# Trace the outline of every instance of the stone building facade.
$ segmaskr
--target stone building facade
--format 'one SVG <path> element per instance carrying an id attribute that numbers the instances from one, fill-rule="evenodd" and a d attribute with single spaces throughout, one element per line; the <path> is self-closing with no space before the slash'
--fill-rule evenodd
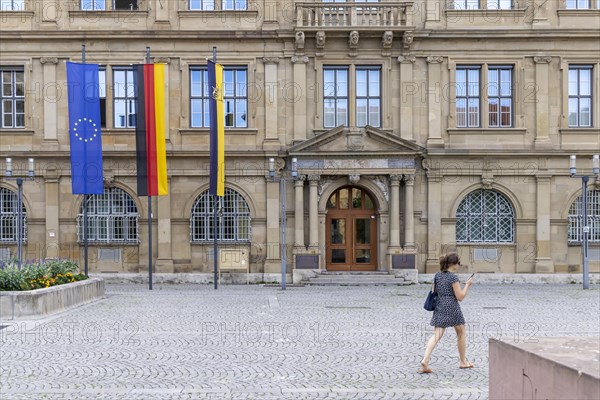
<path id="1" fill-rule="evenodd" d="M 36 178 L 23 184 L 26 239 L 23 258 L 81 257 L 81 196 L 71 195 L 66 74 L 64 61 L 81 61 L 81 44 L 86 46 L 86 62 L 101 64 L 101 82 L 105 194 L 92 199 L 90 211 L 90 263 L 92 272 L 146 272 L 148 260 L 147 199 L 136 196 L 135 141 L 135 102 L 131 89 L 130 64 L 143 63 L 149 46 L 152 62 L 167 64 L 167 146 L 169 195 L 152 199 L 155 271 L 160 272 L 211 272 L 212 208 L 207 194 L 209 145 L 205 67 L 214 47 L 226 73 L 226 195 L 220 207 L 221 248 L 247 250 L 251 273 L 278 275 L 281 267 L 281 200 L 286 197 L 288 269 L 379 270 L 416 269 L 422 273 L 437 270 L 439 255 L 454 249 L 479 272 L 533 273 L 578 272 L 581 264 L 580 179 L 569 176 L 569 154 L 578 155 L 578 172 L 592 175 L 592 155 L 600 153 L 600 1 L 536 0 L 308 2 L 261 0 L 2 0 L 0 55 L 2 90 L 1 162 L 11 156 L 15 172 L 25 171 L 28 157 L 35 158 Z M 3 257 L 16 256 L 15 181 L 0 178 L 0 251 Z M 590 271 L 600 271 L 600 181 L 590 177 Z M 275 179 L 269 178 L 269 159 L 274 158 Z M 292 159 L 299 177 L 291 179 Z"/>

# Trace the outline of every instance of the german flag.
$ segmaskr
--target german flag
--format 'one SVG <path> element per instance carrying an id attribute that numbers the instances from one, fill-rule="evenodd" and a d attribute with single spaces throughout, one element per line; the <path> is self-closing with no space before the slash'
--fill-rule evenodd
<path id="1" fill-rule="evenodd" d="M 225 175 L 224 146 L 224 109 L 223 76 L 223 66 L 208 60 L 208 78 L 209 94 L 211 94 L 209 101 L 210 123 L 210 175 L 209 194 L 224 197 Z"/>
<path id="2" fill-rule="evenodd" d="M 135 94 L 137 101 L 136 126 L 137 191 L 139 196 L 159 196 L 168 194 L 166 163 L 166 152 L 165 135 L 166 127 L 165 90 L 165 64 L 141 64 L 133 66 L 134 86 Z"/>

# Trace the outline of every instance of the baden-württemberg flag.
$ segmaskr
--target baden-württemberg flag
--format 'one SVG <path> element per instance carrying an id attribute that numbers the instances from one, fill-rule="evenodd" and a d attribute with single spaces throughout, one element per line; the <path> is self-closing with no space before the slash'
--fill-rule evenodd
<path id="1" fill-rule="evenodd" d="M 99 66 L 95 64 L 83 64 L 68 62 L 66 68 L 67 76 L 70 143 L 72 186 L 72 194 L 102 194 L 104 190 L 103 183 L 102 144 L 100 123 Z"/>
<path id="2" fill-rule="evenodd" d="M 209 192 L 211 195 L 224 196 L 225 169 L 224 158 L 224 121 L 223 76 L 223 68 L 221 64 L 217 64 L 209 60 L 208 63 L 208 85 L 211 96 L 209 101 L 210 123 L 210 183 Z"/>
<path id="3" fill-rule="evenodd" d="M 141 64 L 134 66 L 133 70 L 135 94 L 137 101 L 136 124 L 136 148 L 138 196 L 147 196 L 168 195 L 166 160 L 166 147 L 165 138 L 166 134 L 165 83 L 165 64 Z"/>

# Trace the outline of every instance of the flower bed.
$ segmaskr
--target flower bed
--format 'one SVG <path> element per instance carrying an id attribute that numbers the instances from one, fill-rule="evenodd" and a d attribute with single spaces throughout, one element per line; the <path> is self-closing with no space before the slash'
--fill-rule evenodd
<path id="1" fill-rule="evenodd" d="M 39 289 L 89 279 L 85 275 L 78 273 L 78 265 L 75 261 L 67 259 L 51 259 L 34 262 L 26 261 L 19 270 L 15 261 L 4 264 L 0 264 L 0 291 L 23 291 Z"/>

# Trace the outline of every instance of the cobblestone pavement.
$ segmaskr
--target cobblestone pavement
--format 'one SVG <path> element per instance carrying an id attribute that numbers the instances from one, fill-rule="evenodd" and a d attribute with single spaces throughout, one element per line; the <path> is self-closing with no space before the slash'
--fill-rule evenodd
<path id="1" fill-rule="evenodd" d="M 475 285 L 462 305 L 469 332 L 468 357 L 476 366 L 471 370 L 459 370 L 454 331 L 448 331 L 431 359 L 432 375 L 416 374 L 428 335 L 432 332 L 429 322 L 431 314 L 421 308 L 429 286 L 421 285 L 402 287 L 288 287 L 286 291 L 266 286 L 221 286 L 217 292 L 209 285 L 156 285 L 151 293 L 144 285 L 109 285 L 105 300 L 38 322 L 4 322 L 0 335 L 0 399 L 427 399 L 486 399 L 488 391 L 488 339 L 503 336 L 519 342 L 547 336 L 599 335 L 600 290 L 596 285 L 586 292 L 578 285 Z"/>

